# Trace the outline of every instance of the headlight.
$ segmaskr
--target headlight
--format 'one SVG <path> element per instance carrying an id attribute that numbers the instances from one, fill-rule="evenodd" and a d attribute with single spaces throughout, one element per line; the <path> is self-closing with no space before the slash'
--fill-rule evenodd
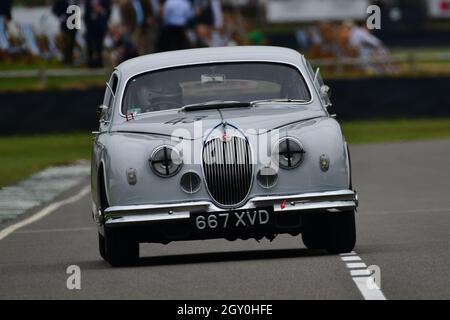
<path id="1" fill-rule="evenodd" d="M 160 146 L 154 150 L 150 158 L 150 165 L 155 174 L 161 177 L 172 177 L 178 173 L 182 166 L 182 160 L 180 155 L 178 151 L 174 148 L 170 146 Z"/>
<path id="2" fill-rule="evenodd" d="M 279 166 L 284 169 L 292 169 L 298 167 L 302 163 L 304 156 L 305 151 L 299 141 L 292 138 L 283 138 L 279 144 Z"/>

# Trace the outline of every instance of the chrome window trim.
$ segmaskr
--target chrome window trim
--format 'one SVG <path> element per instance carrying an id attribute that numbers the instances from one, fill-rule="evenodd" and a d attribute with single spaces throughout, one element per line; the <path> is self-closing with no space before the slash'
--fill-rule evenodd
<path id="1" fill-rule="evenodd" d="M 315 100 L 311 87 L 313 84 L 308 81 L 309 77 L 306 77 L 304 73 L 301 69 L 298 64 L 294 64 L 289 62 L 285 62 L 276 60 L 264 60 L 259 59 L 255 60 L 245 59 L 240 60 L 233 60 L 221 61 L 213 60 L 205 62 L 199 63 L 198 62 L 194 63 L 178 64 L 169 65 L 162 68 L 150 69 L 145 70 L 128 77 L 121 86 L 120 94 L 120 98 L 118 102 L 119 115 L 122 119 L 127 117 L 122 112 L 123 100 L 126 88 L 130 80 L 135 77 L 141 75 L 155 71 L 187 66 L 204 65 L 218 63 L 224 64 L 229 63 L 246 63 L 244 62 L 252 63 L 250 62 L 259 63 L 268 63 L 283 64 L 294 68 L 298 70 L 303 79 L 307 86 L 308 92 L 310 96 L 310 100 L 302 103 L 297 103 L 303 105 L 307 105 L 312 104 Z M 151 111 L 140 114 L 150 114 L 156 112 L 168 111 L 166 110 L 159 110 L 157 111 Z M 301 59 L 304 69 L 306 67 Z M 313 91 L 317 94 L 316 90 Z"/>

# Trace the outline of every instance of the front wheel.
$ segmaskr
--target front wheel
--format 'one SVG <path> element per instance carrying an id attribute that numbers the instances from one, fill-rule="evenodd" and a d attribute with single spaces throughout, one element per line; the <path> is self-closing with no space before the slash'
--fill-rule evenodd
<path id="1" fill-rule="evenodd" d="M 351 252 L 354 248 L 356 243 L 356 237 L 355 214 L 353 210 L 352 211 L 348 211 L 334 214 L 330 214 L 329 221 L 329 227 L 328 244 L 326 250 L 331 253 L 336 254 Z"/>
<path id="2" fill-rule="evenodd" d="M 302 217 L 302 239 L 304 244 L 307 248 L 312 250 L 323 249 L 327 248 L 328 242 L 328 213 L 316 212 L 314 213 L 304 213 Z"/>
<path id="3" fill-rule="evenodd" d="M 98 243 L 100 256 L 105 260 L 107 260 L 106 257 L 105 243 L 105 239 L 103 235 L 100 234 L 100 232 L 98 232 Z"/>
<path id="4" fill-rule="evenodd" d="M 105 252 L 106 260 L 113 266 L 130 266 L 136 264 L 139 257 L 139 243 L 131 238 L 127 235 L 120 232 L 120 230 L 115 230 L 111 228 L 105 228 Z"/>
<path id="5" fill-rule="evenodd" d="M 352 251 L 356 242 L 355 214 L 353 210 L 336 213 L 305 213 L 302 219 L 303 223 L 302 238 L 305 245 L 308 249 L 325 249 L 329 252 L 335 254 L 344 253 Z"/>

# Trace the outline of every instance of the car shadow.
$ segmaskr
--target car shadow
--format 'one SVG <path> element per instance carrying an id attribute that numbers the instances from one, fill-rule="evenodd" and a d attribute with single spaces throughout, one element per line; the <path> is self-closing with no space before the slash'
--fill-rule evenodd
<path id="1" fill-rule="evenodd" d="M 182 254 L 141 257 L 135 265 L 130 268 L 143 267 L 178 265 L 183 265 L 224 262 L 239 261 L 262 260 L 285 259 L 293 258 L 310 257 L 329 256 L 330 254 L 323 250 L 312 250 L 304 248 L 297 249 L 281 249 L 259 250 L 230 251 Z M 81 262 L 77 264 L 84 270 L 92 270 L 111 269 L 110 265 L 99 257 L 99 260 Z"/>
<path id="2" fill-rule="evenodd" d="M 309 250 L 305 248 L 300 248 L 298 249 L 281 249 L 259 250 L 232 251 L 183 254 L 146 257 L 141 257 L 136 265 L 136 266 L 141 267 L 151 266 L 172 265 L 196 264 L 205 263 L 211 263 L 237 261 L 260 260 L 282 259 L 291 258 L 307 257 L 328 255 L 325 251 L 319 250 Z"/>

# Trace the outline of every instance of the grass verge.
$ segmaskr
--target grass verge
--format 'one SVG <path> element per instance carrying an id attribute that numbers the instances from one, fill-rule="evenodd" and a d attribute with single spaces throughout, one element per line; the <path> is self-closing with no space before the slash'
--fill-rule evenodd
<path id="1" fill-rule="evenodd" d="M 47 167 L 68 164 L 80 159 L 89 159 L 91 150 L 91 135 L 86 133 L 64 134 L 29 136 L 7 137 L 0 137 L 0 187 L 14 183 L 26 177 Z M 416 120 L 357 121 L 343 122 L 342 128 L 347 140 L 350 144 L 391 142 L 429 139 L 450 138 L 450 119 L 420 119 Z"/>
<path id="2" fill-rule="evenodd" d="M 0 78 L 0 92 L 20 92 L 37 91 L 54 90 L 77 89 L 86 89 L 94 87 L 104 87 L 105 83 L 107 80 L 106 76 L 75 76 L 71 77 L 54 77 L 48 78 L 46 82 L 42 82 L 37 78 L 20 78 L 14 79 Z"/>
<path id="3" fill-rule="evenodd" d="M 408 141 L 428 139 L 450 138 L 450 119 L 415 119 L 413 120 L 391 120 L 369 121 L 361 121 L 343 122 L 342 129 L 347 140 L 350 144 L 365 143 L 376 143 L 389 142 Z"/>
<path id="4" fill-rule="evenodd" d="M 56 134 L 54 135 L 22 136 L 14 137 L 0 137 L 0 187 L 14 183 L 32 174 L 51 166 L 63 165 L 72 163 L 79 159 L 89 159 L 91 147 L 91 134 Z"/>

